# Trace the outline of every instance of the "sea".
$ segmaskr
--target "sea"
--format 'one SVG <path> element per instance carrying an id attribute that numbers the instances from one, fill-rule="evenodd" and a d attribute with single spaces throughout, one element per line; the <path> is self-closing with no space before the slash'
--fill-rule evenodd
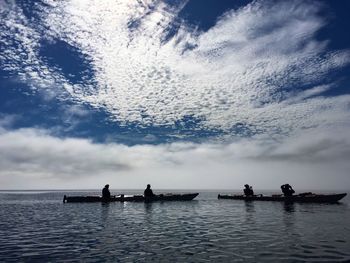
<path id="1" fill-rule="evenodd" d="M 100 190 L 69 191 L 57 190 L 38 190 L 36 191 L 0 191 L 0 262 L 350 262 L 350 197 L 346 197 L 337 204 L 286 204 L 282 202 L 266 202 L 217 199 L 218 193 L 236 193 L 240 191 L 206 190 L 154 190 L 155 193 L 180 193 L 199 192 L 199 196 L 194 201 L 182 201 L 145 203 L 141 202 L 89 203 L 62 203 L 63 196 L 100 194 Z M 111 190 L 112 194 L 141 194 L 141 190 Z"/>

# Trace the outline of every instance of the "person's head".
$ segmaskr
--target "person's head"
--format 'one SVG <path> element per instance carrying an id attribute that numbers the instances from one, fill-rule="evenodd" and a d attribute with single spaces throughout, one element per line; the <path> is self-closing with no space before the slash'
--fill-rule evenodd
<path id="1" fill-rule="evenodd" d="M 147 184 L 147 189 L 150 189 L 151 187 L 151 185 L 149 184 Z"/>
<path id="2" fill-rule="evenodd" d="M 106 183 L 105 188 L 109 188 L 109 184 L 107 184 Z"/>
<path id="3" fill-rule="evenodd" d="M 249 188 L 249 185 L 247 184 L 244 185 L 245 188 Z"/>

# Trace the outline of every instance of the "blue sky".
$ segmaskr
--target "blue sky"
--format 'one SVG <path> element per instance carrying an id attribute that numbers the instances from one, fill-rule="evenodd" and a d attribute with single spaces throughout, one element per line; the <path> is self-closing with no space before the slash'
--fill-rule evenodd
<path id="1" fill-rule="evenodd" d="M 301 189 L 338 189 L 350 187 L 349 169 L 350 145 L 350 98 L 349 93 L 350 77 L 350 37 L 347 33 L 350 23 L 347 12 L 350 6 L 347 1 L 203 1 L 196 0 L 179 1 L 76 1 L 1 1 L 0 6 L 0 64 L 0 139 L 1 157 L 0 180 L 1 188 L 95 188 L 108 182 L 116 188 L 141 188 L 149 182 L 159 188 L 241 188 L 242 184 L 249 183 L 261 189 L 278 189 L 280 184 L 288 182 Z"/>

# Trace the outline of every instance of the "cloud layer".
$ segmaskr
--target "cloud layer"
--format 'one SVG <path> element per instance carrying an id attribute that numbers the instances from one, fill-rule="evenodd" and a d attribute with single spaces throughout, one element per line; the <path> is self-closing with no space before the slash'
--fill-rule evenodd
<path id="1" fill-rule="evenodd" d="M 350 128 L 350 95 L 331 96 L 325 94 L 337 86 L 337 81 L 329 76 L 349 64 L 350 59 L 349 50 L 332 51 L 327 49 L 328 40 L 317 40 L 316 33 L 328 23 L 320 14 L 324 7 L 316 1 L 257 1 L 222 15 L 214 26 L 205 31 L 186 23 L 179 17 L 179 13 L 186 5 L 186 1 L 171 6 L 161 1 L 82 1 L 76 0 L 62 1 L 44 0 L 36 3 L 0 1 L 0 64 L 7 77 L 27 83 L 34 92 L 44 92 L 47 104 L 52 98 L 67 99 L 77 103 L 60 113 L 73 129 L 76 118 L 87 116 L 90 112 L 82 104 L 106 111 L 111 119 L 122 125 L 131 124 L 135 127 L 167 127 L 211 131 L 221 139 L 227 137 L 226 143 L 179 143 L 151 145 L 146 144 L 130 146 L 114 143 L 97 144 L 85 139 L 53 137 L 53 131 L 33 128 L 10 130 L 17 116 L 0 115 L 0 186 L 8 188 L 96 188 L 108 182 L 115 188 L 143 188 L 146 183 L 156 183 L 156 188 L 239 188 L 246 183 L 254 184 L 258 188 L 276 188 L 287 181 L 299 188 L 349 188 Z M 158 138 L 150 133 L 146 140 L 154 143 Z"/>
<path id="2" fill-rule="evenodd" d="M 238 135 L 266 134 L 273 136 L 297 134 L 302 130 L 318 127 L 324 128 L 348 124 L 350 96 L 325 97 L 321 94 L 333 88 L 332 83 L 322 84 L 327 74 L 348 64 L 350 60 L 349 51 L 327 51 L 327 41 L 317 41 L 315 35 L 326 23 L 326 19 L 318 16 L 323 7 L 315 2 L 292 1 L 274 2 L 256 1 L 237 10 L 231 10 L 219 18 L 215 26 L 204 32 L 182 22 L 177 15 L 186 2 L 173 7 L 158 1 L 93 1 L 83 2 L 74 0 L 61 2 L 45 0 L 45 5 L 37 4 L 32 7 L 34 15 L 30 20 L 20 7 L 12 3 L 3 4 L 1 16 L 3 21 L 0 36 L 7 49 L 0 57 L 5 70 L 16 72 L 25 80 L 33 81 L 33 88 L 55 89 L 62 98 L 67 94 L 59 91 L 61 86 L 77 103 L 86 103 L 109 112 L 111 118 L 125 124 L 132 123 L 142 126 L 170 126 L 189 117 L 200 121 L 195 129 L 220 129 Z M 38 50 L 45 48 L 44 43 L 54 43 L 60 40 L 79 51 L 90 66 L 94 74 L 92 79 L 81 75 L 81 81 L 75 82 L 65 75 L 64 70 L 47 63 Z M 177 33 L 165 42 L 165 37 L 174 24 L 179 25 Z"/>
<path id="3" fill-rule="evenodd" d="M 250 183 L 259 189 L 278 189 L 279 185 L 286 182 L 293 184 L 298 189 L 344 189 L 350 186 L 349 170 L 350 142 L 346 134 L 339 132 L 336 137 L 326 132 L 315 134 L 307 134 L 289 139 L 279 144 L 269 143 L 264 140 L 242 140 L 227 145 L 217 144 L 174 143 L 170 144 L 128 146 L 120 144 L 97 144 L 85 139 L 59 138 L 51 136 L 48 131 L 35 129 L 27 129 L 9 130 L 2 128 L 0 132 L 0 183 L 2 189 L 11 188 L 97 188 L 108 182 L 115 188 L 142 188 L 148 183 L 152 183 L 157 188 L 197 188 L 211 189 L 216 188 L 231 189 L 240 189 L 244 183 Z"/>

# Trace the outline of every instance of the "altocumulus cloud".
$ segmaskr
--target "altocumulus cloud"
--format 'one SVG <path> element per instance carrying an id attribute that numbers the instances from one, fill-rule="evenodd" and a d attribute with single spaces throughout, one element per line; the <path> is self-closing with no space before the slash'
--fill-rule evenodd
<path id="1" fill-rule="evenodd" d="M 35 16 L 28 20 L 21 8 L 11 1 L 2 4 L 1 38 L 7 47 L 1 58 L 5 70 L 17 72 L 23 80 L 31 80 L 34 88 L 51 89 L 61 87 L 66 91 L 60 95 L 64 98 L 67 94 L 76 101 L 106 110 L 114 120 L 124 124 L 132 123 L 142 126 L 152 126 L 172 125 L 188 116 L 200 120 L 196 128 L 231 130 L 238 124 L 248 127 L 250 134 L 266 134 L 273 136 L 296 134 L 306 128 L 327 128 L 349 120 L 348 104 L 350 99 L 347 95 L 326 98 L 321 95 L 332 87 L 332 83 L 320 86 L 329 72 L 349 64 L 349 51 L 327 51 L 327 41 L 316 40 L 315 34 L 327 23 L 319 14 L 323 7 L 318 2 L 300 1 L 254 1 L 246 6 L 226 13 L 219 18 L 214 26 L 204 32 L 188 25 L 177 16 L 187 1 L 181 2 L 176 6 L 170 6 L 160 1 L 59 1 L 45 0 L 43 4 L 37 4 L 33 10 Z M 94 73 L 92 78 L 82 76 L 82 81 L 75 82 L 67 77 L 60 68 L 47 64 L 38 51 L 43 43 L 53 43 L 63 41 L 78 50 L 85 58 Z M 177 34 L 167 39 L 166 35 L 175 23 L 178 27 Z"/>
<path id="2" fill-rule="evenodd" d="M 219 129 L 230 135 L 229 143 L 180 143 L 129 146 L 115 143 L 98 144 L 85 139 L 55 137 L 49 130 L 31 128 L 10 130 L 17 116 L 2 116 L 0 123 L 0 184 L 9 187 L 36 188 L 40 187 L 61 188 L 94 188 L 109 182 L 120 188 L 142 188 L 147 183 L 157 182 L 157 187 L 172 188 L 238 188 L 245 183 L 251 183 L 261 188 L 276 188 L 282 183 L 290 182 L 298 188 L 337 188 L 350 186 L 348 173 L 350 166 L 349 109 L 350 95 L 324 96 L 325 92 L 332 90 L 336 83 L 326 83 L 328 74 L 347 65 L 350 61 L 349 50 L 331 51 L 327 50 L 327 41 L 316 40 L 316 34 L 328 21 L 319 15 L 324 6 L 315 1 L 254 1 L 246 6 L 223 14 L 213 27 L 204 32 L 185 23 L 178 16 L 186 1 L 172 7 L 160 1 L 80 1 L 76 0 L 62 1 L 44 0 L 33 5 L 33 17 L 27 17 L 22 7 L 13 1 L 0 1 L 1 18 L 0 29 L 1 48 L 0 59 L 3 70 L 13 73 L 21 80 L 30 84 L 33 90 L 44 90 L 47 94 L 104 109 L 115 120 L 126 125 L 131 123 L 140 126 L 167 126 L 190 117 L 197 120 L 195 129 Z M 77 80 L 57 65 L 50 64 L 40 51 L 56 43 L 64 43 L 79 53 L 90 67 L 91 75 L 83 71 Z M 66 111 L 68 121 L 75 122 L 75 116 L 87 115 L 78 105 Z M 177 27 L 176 34 L 167 38 L 175 23 Z M 244 139 L 247 129 L 252 137 Z M 237 134 L 243 135 L 243 139 L 235 139 Z"/>

